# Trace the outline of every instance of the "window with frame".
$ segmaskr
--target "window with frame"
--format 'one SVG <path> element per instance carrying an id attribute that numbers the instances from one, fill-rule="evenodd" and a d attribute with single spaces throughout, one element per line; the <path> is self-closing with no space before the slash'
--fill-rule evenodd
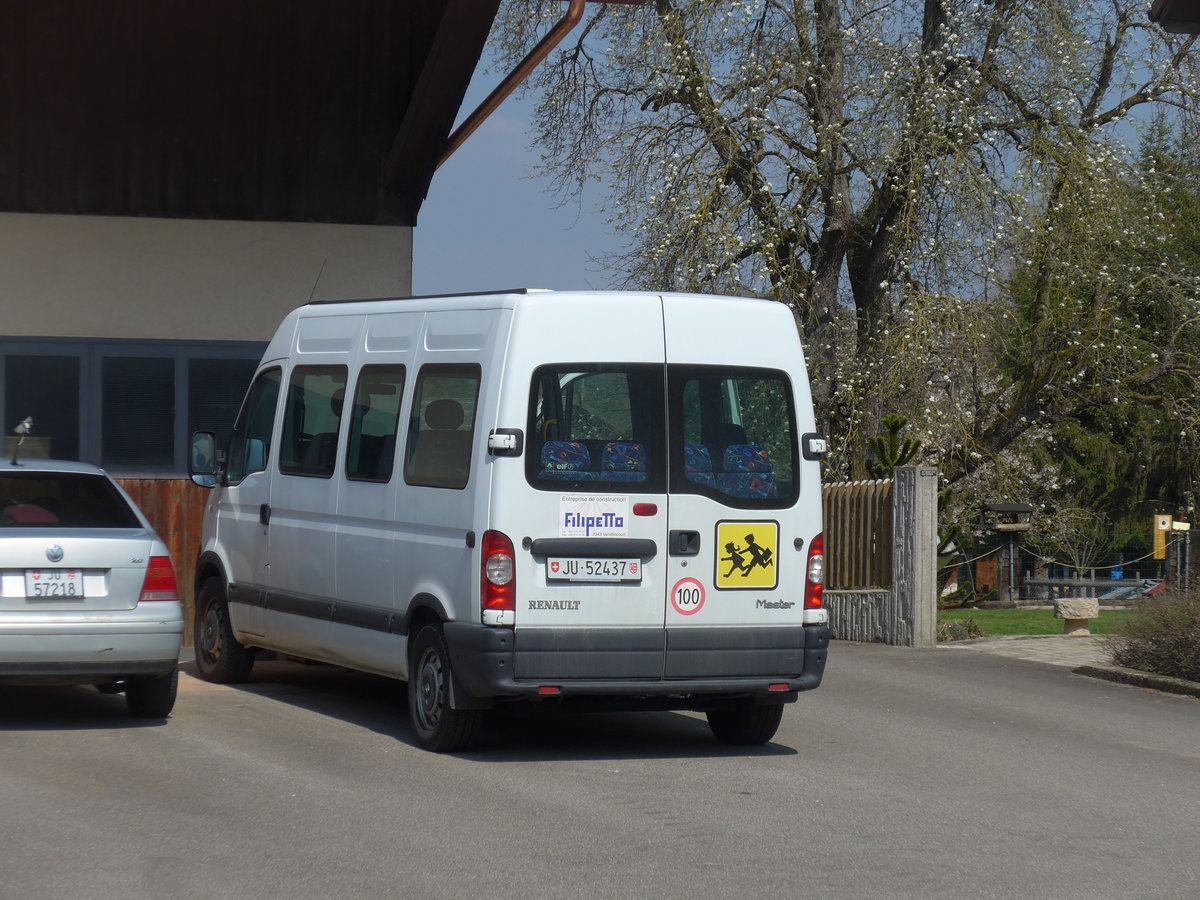
<path id="1" fill-rule="evenodd" d="M 464 489 L 469 479 L 481 370 L 478 365 L 431 364 L 422 367 L 417 375 L 407 443 L 404 473 L 406 484 L 455 489 Z"/>
<path id="2" fill-rule="evenodd" d="M 726 504 L 745 508 L 791 506 L 798 495 L 795 410 L 790 381 L 784 371 L 700 366 L 670 366 L 669 389 L 672 424 L 672 491 L 708 494 Z"/>
<path id="3" fill-rule="evenodd" d="M 224 446 L 228 441 L 239 410 L 258 364 L 256 359 L 190 358 L 187 362 L 187 419 L 186 434 L 190 435 L 197 431 L 212 431 L 218 446 Z"/>
<path id="4" fill-rule="evenodd" d="M 171 467 L 175 460 L 175 359 L 168 357 L 109 356 L 103 358 L 101 367 L 102 397 L 101 457 L 107 465 L 157 467 Z"/>
<path id="5" fill-rule="evenodd" d="M 11 355 L 5 357 L 5 386 L 4 407 L 8 429 L 28 417 L 33 419 L 32 439 L 27 439 L 23 449 L 26 453 L 39 442 L 45 446 L 44 455 L 54 459 L 80 460 L 80 396 L 81 366 L 79 357 L 63 355 Z"/>
<path id="6" fill-rule="evenodd" d="M 346 460 L 346 476 L 351 480 L 382 482 L 391 481 L 401 405 L 405 380 L 405 367 L 401 365 L 374 365 L 362 367 L 355 390 L 348 433 Z"/>
<path id="7" fill-rule="evenodd" d="M 287 391 L 285 414 L 281 439 L 279 468 L 282 473 L 299 476 L 329 478 L 334 473 L 347 378 L 346 366 L 300 366 L 293 369 Z"/>
<path id="8" fill-rule="evenodd" d="M 123 477 L 178 475 L 186 471 L 190 433 L 197 430 L 213 431 L 224 445 L 265 345 L 255 342 L 128 340 L 30 337 L 0 338 L 0 420 L 13 424 L 31 416 L 34 428 L 22 449 L 31 455 L 91 462 Z"/>
<path id="9" fill-rule="evenodd" d="M 548 490 L 612 490 L 618 483 L 622 491 L 662 492 L 665 484 L 663 406 L 663 366 L 651 364 L 589 364 L 567 363 L 540 367 L 534 375 L 531 393 L 529 433 L 533 443 L 526 459 L 526 476 L 533 486 Z"/>
<path id="10" fill-rule="evenodd" d="M 250 473 L 265 470 L 269 456 L 282 373 L 277 366 L 261 372 L 251 386 L 240 411 L 230 440 L 226 457 L 226 483 L 239 484 Z"/>

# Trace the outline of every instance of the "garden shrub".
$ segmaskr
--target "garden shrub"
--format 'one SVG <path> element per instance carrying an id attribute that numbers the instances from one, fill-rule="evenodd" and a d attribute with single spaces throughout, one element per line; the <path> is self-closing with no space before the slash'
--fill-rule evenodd
<path id="1" fill-rule="evenodd" d="M 1114 664 L 1162 675 L 1200 682 L 1200 592 L 1167 592 L 1157 596 L 1141 598 L 1132 612 L 1106 641 Z"/>
<path id="2" fill-rule="evenodd" d="M 971 617 L 960 621 L 939 623 L 937 630 L 937 638 L 938 642 L 971 639 L 983 636 L 984 632 Z"/>

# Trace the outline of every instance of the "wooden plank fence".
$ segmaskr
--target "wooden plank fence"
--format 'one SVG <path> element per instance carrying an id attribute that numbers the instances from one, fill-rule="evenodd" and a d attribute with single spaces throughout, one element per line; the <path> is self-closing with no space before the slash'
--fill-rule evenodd
<path id="1" fill-rule="evenodd" d="M 192 628 L 193 583 L 203 515 L 209 492 L 187 480 L 165 479 L 128 479 L 116 478 L 118 482 L 144 513 L 168 547 L 175 569 L 181 598 L 184 605 L 185 627 L 185 646 L 190 644 Z"/>
<path id="2" fill-rule="evenodd" d="M 897 467 L 891 480 L 826 484 L 823 488 L 826 574 L 825 603 L 833 636 L 840 639 L 883 642 L 902 646 L 927 647 L 936 643 L 936 546 L 937 470 L 921 467 Z"/>
<path id="3" fill-rule="evenodd" d="M 893 480 L 828 483 L 823 488 L 826 577 L 826 588 L 831 589 L 883 588 L 893 584 Z"/>

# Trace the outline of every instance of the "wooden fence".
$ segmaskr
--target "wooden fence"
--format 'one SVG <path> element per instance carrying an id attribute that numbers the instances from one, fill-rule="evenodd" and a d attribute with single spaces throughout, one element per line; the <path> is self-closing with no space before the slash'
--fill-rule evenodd
<path id="1" fill-rule="evenodd" d="M 893 584 L 893 480 L 828 483 L 823 488 L 826 577 L 826 588 L 883 588 Z"/>
<path id="2" fill-rule="evenodd" d="M 826 573 L 825 601 L 832 635 L 840 639 L 881 642 L 903 646 L 928 647 L 936 643 L 936 541 L 937 470 L 915 467 L 897 467 L 891 480 L 826 484 L 823 489 Z"/>
<path id="3" fill-rule="evenodd" d="M 185 617 L 185 644 L 190 642 L 192 626 L 193 583 L 203 514 L 210 493 L 187 480 L 153 479 L 125 479 L 117 478 L 118 482 L 144 513 L 168 547 L 175 569 Z"/>

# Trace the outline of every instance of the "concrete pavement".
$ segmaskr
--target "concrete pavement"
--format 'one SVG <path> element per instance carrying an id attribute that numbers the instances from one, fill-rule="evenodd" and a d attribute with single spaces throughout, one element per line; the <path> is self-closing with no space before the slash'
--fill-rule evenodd
<path id="1" fill-rule="evenodd" d="M 1111 665 L 1111 661 L 1102 643 L 1104 636 L 1094 635 L 1068 637 L 1064 635 L 1045 635 L 1041 636 L 1002 636 L 981 638 L 969 641 L 947 642 L 939 644 L 939 649 L 973 651 L 1073 668 L 1086 665 Z"/>
<path id="2" fill-rule="evenodd" d="M 957 652 L 975 652 L 1048 664 L 1067 668 L 1076 674 L 1194 697 L 1200 700 L 1200 683 L 1157 675 L 1114 665 L 1105 647 L 1105 636 L 1095 635 L 1080 636 L 1044 635 L 1040 636 L 1009 636 L 987 637 L 969 641 L 947 642 L 938 645 L 938 649 Z"/>

